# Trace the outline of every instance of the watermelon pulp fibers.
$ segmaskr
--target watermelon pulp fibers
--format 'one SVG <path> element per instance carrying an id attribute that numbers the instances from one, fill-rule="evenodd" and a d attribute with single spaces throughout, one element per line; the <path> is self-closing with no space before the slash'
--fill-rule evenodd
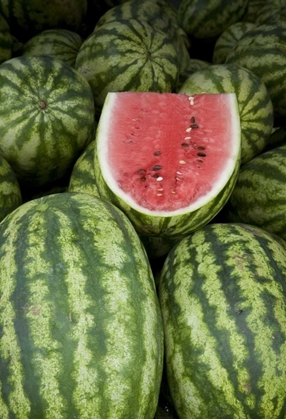
<path id="1" fill-rule="evenodd" d="M 119 92 L 108 94 L 98 127 L 97 144 L 100 165 L 103 176 L 110 189 L 132 207 L 146 214 L 159 215 L 171 215 L 185 213 L 195 210 L 207 203 L 217 195 L 227 183 L 233 172 L 240 153 L 240 128 L 237 108 L 236 95 L 232 93 L 222 94 L 202 94 L 190 96 L 183 94 L 146 92 Z"/>

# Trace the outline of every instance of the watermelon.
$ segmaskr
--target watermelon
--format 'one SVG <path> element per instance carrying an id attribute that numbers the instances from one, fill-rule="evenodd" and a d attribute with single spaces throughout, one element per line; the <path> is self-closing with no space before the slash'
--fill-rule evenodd
<path id="1" fill-rule="evenodd" d="M 185 71 L 189 58 L 189 51 L 188 53 L 189 43 L 188 37 L 183 30 L 178 24 L 177 19 L 177 13 L 167 1 L 152 0 L 129 0 L 129 1 L 118 5 L 110 9 L 100 17 L 96 24 L 95 29 L 101 25 L 112 21 L 116 21 L 124 19 L 127 20 L 133 18 L 147 21 L 151 26 L 159 29 L 168 34 L 174 45 L 177 55 L 180 71 Z"/>
<path id="2" fill-rule="evenodd" d="M 95 178 L 100 195 L 110 200 L 125 212 L 133 223 L 138 233 L 150 236 L 176 236 L 185 234 L 205 224 L 213 218 L 227 201 L 236 180 L 240 163 L 240 118 L 235 94 L 205 94 L 190 96 L 183 94 L 148 92 L 112 92 L 107 95 L 98 125 L 96 137 L 95 170 Z"/>
<path id="3" fill-rule="evenodd" d="M 94 160 L 95 140 L 93 140 L 79 157 L 74 165 L 70 176 L 68 188 L 68 192 L 80 192 L 93 195 L 99 197 L 100 195 L 96 184 L 94 166 Z"/>
<path id="4" fill-rule="evenodd" d="M 255 23 L 240 21 L 233 24 L 226 29 L 218 38 L 215 43 L 214 48 L 212 60 L 213 64 L 220 64 L 225 62 L 226 58 L 230 52 L 239 40 L 244 36 L 246 32 L 255 27 Z"/>
<path id="5" fill-rule="evenodd" d="M 170 36 L 157 28 L 153 28 L 147 21 L 130 18 L 131 19 L 107 22 L 98 27 L 83 43 L 78 52 L 75 68 L 89 82 L 93 92 L 96 107 L 100 112 L 107 94 L 111 91 L 142 91 L 171 92 L 175 91 L 179 72 L 179 66 L 176 51 Z"/>
<path id="6" fill-rule="evenodd" d="M 0 355 L 1 377 L 0 400 L 0 417 L 6 418 L 153 418 L 157 408 L 163 365 L 163 334 L 161 314 L 153 276 L 147 256 L 133 227 L 125 215 L 112 204 L 87 194 L 73 193 L 60 193 L 26 202 L 5 218 L 0 225 L 0 324 L 1 334 Z"/>
<path id="7" fill-rule="evenodd" d="M 235 186 L 225 209 L 224 208 L 227 221 L 249 223 L 260 227 L 272 233 L 274 233 L 286 240 L 286 222 L 285 218 L 286 206 L 286 197 L 285 193 L 286 177 L 286 144 L 276 147 L 261 154 L 242 166 Z"/>
<path id="8" fill-rule="evenodd" d="M 241 164 L 245 163 L 261 152 L 264 148 L 268 141 L 273 128 L 274 120 L 274 112 L 272 102 L 268 91 L 265 85 L 259 77 L 250 70 L 234 64 L 213 64 L 202 69 L 194 73 L 188 77 L 179 89 L 179 93 L 189 94 L 206 92 L 211 93 L 230 93 L 232 92 L 236 94 L 240 114 L 241 132 Z"/>
<path id="9" fill-rule="evenodd" d="M 264 6 L 258 11 L 256 18 L 255 23 L 259 25 L 266 23 L 275 23 L 281 20 L 285 21 L 286 19 L 286 4 L 285 0 L 280 0 L 280 4 L 276 4 L 271 1 L 268 0 Z"/>
<path id="10" fill-rule="evenodd" d="M 0 154 L 0 222 L 9 214 L 18 207 L 22 204 L 22 195 L 20 187 L 17 179 L 15 174 L 13 170 L 6 160 Z"/>
<path id="11" fill-rule="evenodd" d="M 188 35 L 192 37 L 202 39 L 215 38 L 221 35 L 223 31 L 227 29 L 232 24 L 240 20 L 244 14 L 247 6 L 248 0 L 239 0 L 230 2 L 229 0 L 182 0 L 179 5 L 178 10 L 178 20 L 179 24 Z"/>
<path id="12" fill-rule="evenodd" d="M 49 0 L 49 2 L 44 2 L 41 0 L 0 0 L 0 12 L 6 19 L 11 29 L 12 34 L 24 42 L 44 30 L 49 29 L 61 28 L 77 32 L 81 31 L 84 20 L 86 16 L 87 8 L 87 0 L 71 0 L 67 1 L 57 0 Z"/>
<path id="13" fill-rule="evenodd" d="M 164 325 L 167 374 L 170 390 L 179 418 L 241 418 L 286 418 L 286 348 L 285 344 L 286 328 L 286 249 L 269 234 L 263 230 L 249 225 L 230 223 L 214 223 L 203 227 L 180 241 L 168 254 L 160 274 L 158 290 Z"/>
<path id="14" fill-rule="evenodd" d="M 286 56 L 285 52 L 286 32 L 286 21 L 280 21 L 273 24 L 263 24 L 250 29 L 237 43 L 227 56 L 225 62 L 239 65 L 248 69 L 255 73 L 264 83 L 270 95 L 273 105 L 275 118 L 285 118 L 286 114 L 286 87 L 285 83 L 286 73 Z"/>
<path id="15" fill-rule="evenodd" d="M 90 141 L 94 140 L 95 120 L 95 114 L 93 97 L 91 89 L 85 78 L 70 66 L 50 56 L 21 56 L 6 61 L 0 65 L 0 152 L 14 170 L 21 184 L 30 187 L 43 185 L 59 179 L 71 169 L 75 161 Z"/>
<path id="16" fill-rule="evenodd" d="M 80 46 L 82 45 L 83 39 L 78 33 L 65 29 L 48 29 L 41 32 L 28 40 L 23 46 L 23 50 L 22 54 L 27 56 L 36 55 L 48 55 L 60 60 L 74 67 L 76 59 Z"/>

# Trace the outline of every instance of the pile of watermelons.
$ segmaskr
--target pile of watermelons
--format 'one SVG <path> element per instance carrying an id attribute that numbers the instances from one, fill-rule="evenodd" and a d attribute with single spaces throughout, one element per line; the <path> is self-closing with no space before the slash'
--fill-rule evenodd
<path id="1" fill-rule="evenodd" d="M 122 0 L 0 0 L 0 418 L 286 418 L 286 0 L 278 0 Z M 145 214 L 117 196 L 99 164 L 102 160 L 99 137 L 106 135 L 113 119 L 110 92 L 150 92 L 187 95 L 191 106 L 196 95 L 235 94 L 237 105 L 237 132 L 231 135 L 239 140 L 240 151 L 235 156 L 233 176 L 200 208 L 166 217 L 157 210 Z M 205 149 L 198 145 L 196 162 L 204 162 Z M 155 184 L 163 179 L 156 164 L 152 176 Z M 139 167 L 137 176 L 146 183 L 146 170 Z M 229 120 L 216 127 L 222 133 L 227 129 Z M 200 126 L 193 115 L 189 131 Z M 185 134 L 181 147 L 188 148 L 189 134 Z M 156 105 L 151 109 L 145 108 L 144 114 L 157 113 Z M 155 149 L 153 158 L 161 155 L 161 150 Z M 125 158 L 127 166 L 132 159 L 131 155 Z M 137 144 L 139 154 L 145 144 Z M 176 120 L 171 131 L 176 133 Z M 182 173 L 177 171 L 178 183 Z"/>

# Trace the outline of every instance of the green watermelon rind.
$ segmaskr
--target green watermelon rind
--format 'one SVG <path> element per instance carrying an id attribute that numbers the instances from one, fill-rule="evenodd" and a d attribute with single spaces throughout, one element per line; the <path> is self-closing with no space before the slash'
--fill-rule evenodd
<path id="1" fill-rule="evenodd" d="M 157 406 L 163 367 L 163 335 L 161 314 L 152 271 L 145 251 L 131 223 L 122 212 L 110 203 L 87 194 L 73 193 L 59 193 L 27 202 L 8 215 L 0 224 L 0 287 L 1 291 L 0 318 L 1 337 L 0 360 L 2 370 L 0 396 L 0 414 L 3 418 L 153 418 Z"/>
<path id="2" fill-rule="evenodd" d="M 285 301 L 286 249 L 267 232 L 262 229 L 243 224 L 228 223 L 210 224 L 181 240 L 170 252 L 165 260 L 160 276 L 158 292 L 163 317 L 165 337 L 165 351 L 168 381 L 171 393 L 179 418 L 285 418 L 286 398 L 285 394 L 286 378 L 285 360 L 286 350 L 283 344 L 286 332 L 286 306 Z"/>

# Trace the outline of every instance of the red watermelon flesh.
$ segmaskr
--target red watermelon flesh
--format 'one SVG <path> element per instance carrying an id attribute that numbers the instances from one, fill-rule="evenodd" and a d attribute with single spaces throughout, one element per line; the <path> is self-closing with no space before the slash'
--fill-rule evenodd
<path id="1" fill-rule="evenodd" d="M 232 174 L 240 154 L 240 123 L 235 93 L 215 94 L 199 94 L 188 96 L 184 94 L 145 92 L 119 92 L 108 94 L 102 112 L 98 128 L 97 145 L 100 165 L 103 176 L 109 188 L 133 207 L 143 212 L 153 214 L 176 214 L 196 209 L 213 199 L 226 184 Z"/>

